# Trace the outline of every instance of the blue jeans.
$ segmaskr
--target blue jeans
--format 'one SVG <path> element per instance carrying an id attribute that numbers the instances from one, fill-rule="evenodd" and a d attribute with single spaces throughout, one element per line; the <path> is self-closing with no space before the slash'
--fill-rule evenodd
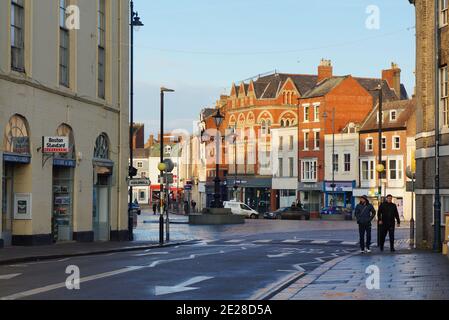
<path id="1" fill-rule="evenodd" d="M 363 252 L 365 249 L 365 248 L 369 250 L 371 246 L 371 234 L 372 228 L 371 224 L 359 224 L 360 245 L 360 247 Z M 366 243 L 365 240 L 365 233 L 366 235 Z"/>

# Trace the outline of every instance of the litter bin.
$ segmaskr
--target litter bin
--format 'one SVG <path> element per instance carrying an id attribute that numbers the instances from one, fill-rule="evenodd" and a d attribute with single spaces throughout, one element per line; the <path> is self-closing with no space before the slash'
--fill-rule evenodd
<path id="1" fill-rule="evenodd" d="M 449 213 L 446 213 L 445 216 L 445 234 L 443 248 L 443 254 L 449 256 L 449 219 Z"/>

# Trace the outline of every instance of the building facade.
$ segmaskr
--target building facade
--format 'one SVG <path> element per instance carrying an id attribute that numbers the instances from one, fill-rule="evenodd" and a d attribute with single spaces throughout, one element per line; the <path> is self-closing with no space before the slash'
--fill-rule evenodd
<path id="1" fill-rule="evenodd" d="M 129 125 L 128 121 L 129 93 L 129 50 L 128 2 L 104 0 L 96 1 L 76 1 L 76 7 L 69 7 L 68 1 L 46 1 L 37 3 L 31 0 L 15 0 L 0 2 L 0 131 L 2 135 L 0 150 L 2 184 L 0 198 L 2 205 L 2 218 L 0 222 L 0 242 L 6 245 L 37 245 L 69 240 L 82 241 L 128 239 L 127 192 L 126 178 L 128 165 Z M 65 136 L 69 142 L 69 153 L 43 153 L 43 137 Z M 65 20 L 76 21 L 78 16 L 82 24 L 73 26 Z"/>
<path id="2" fill-rule="evenodd" d="M 434 218 L 435 186 L 434 178 L 435 174 L 435 122 L 436 117 L 435 104 L 439 105 L 440 132 L 441 136 L 440 155 L 440 180 L 442 209 L 441 214 L 449 211 L 449 126 L 448 81 L 449 45 L 448 0 L 412 0 L 416 10 L 416 39 L 417 43 L 416 80 L 416 94 L 417 104 L 416 115 L 417 119 L 416 152 L 416 198 L 417 214 L 416 218 L 417 228 L 417 246 L 423 248 L 431 248 L 434 237 L 433 226 Z M 438 79 L 438 98 L 436 94 L 436 79 Z M 438 31 L 439 39 L 437 44 L 435 35 Z M 444 220 L 442 216 L 442 233 L 444 226 Z M 438 56 L 438 63 L 434 60 Z M 439 7 L 435 8 L 437 2 Z"/>
<path id="3" fill-rule="evenodd" d="M 359 140 L 358 127 L 355 123 L 351 123 L 343 130 L 335 134 L 327 134 L 325 137 L 325 179 L 323 188 L 325 196 L 324 203 L 324 207 L 337 206 L 349 209 L 355 209 L 355 198 L 353 193 L 358 179 L 359 167 Z"/>
<path id="4" fill-rule="evenodd" d="M 276 192 L 276 207 L 279 208 L 288 207 L 297 202 L 298 176 L 298 153 L 297 126 L 292 126 L 294 127 L 271 129 L 272 153 L 272 157 L 271 161 L 272 165 L 272 177 L 273 175 L 272 187 Z"/>
<path id="5" fill-rule="evenodd" d="M 416 101 L 414 99 L 390 102 L 383 105 L 382 129 L 382 164 L 385 168 L 380 180 L 376 169 L 379 164 L 379 136 L 378 132 L 379 124 L 379 107 L 377 106 L 366 119 L 360 128 L 359 135 L 360 140 L 359 144 L 360 154 L 359 165 L 360 169 L 359 178 L 354 194 L 357 200 L 364 195 L 368 196 L 373 204 L 377 207 L 379 198 L 383 198 L 390 194 L 394 197 L 394 201 L 398 206 L 400 214 L 402 220 L 410 221 L 412 213 L 412 190 L 407 190 L 407 168 L 412 168 L 415 146 L 414 144 L 416 116 L 415 118 Z M 379 184 L 382 188 L 382 192 L 379 196 L 378 191 Z"/>

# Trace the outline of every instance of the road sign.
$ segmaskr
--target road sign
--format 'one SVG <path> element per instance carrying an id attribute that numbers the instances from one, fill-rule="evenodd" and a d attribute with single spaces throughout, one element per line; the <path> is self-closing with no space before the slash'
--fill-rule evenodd
<path id="1" fill-rule="evenodd" d="M 184 190 L 188 191 L 192 190 L 192 185 L 188 184 L 187 183 L 184 187 Z"/>
<path id="2" fill-rule="evenodd" d="M 138 179 L 133 179 L 128 182 L 128 185 L 131 187 L 143 187 L 143 186 L 147 187 L 151 185 L 151 181 L 147 178 L 140 178 Z"/>

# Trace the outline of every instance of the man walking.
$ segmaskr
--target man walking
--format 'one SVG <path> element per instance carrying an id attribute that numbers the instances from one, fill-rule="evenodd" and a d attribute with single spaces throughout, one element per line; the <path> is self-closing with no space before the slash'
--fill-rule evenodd
<path id="1" fill-rule="evenodd" d="M 379 224 L 381 228 L 380 251 L 384 251 L 384 246 L 386 239 L 387 234 L 389 234 L 390 248 L 391 252 L 395 252 L 394 244 L 395 238 L 395 221 L 400 227 L 400 219 L 398 210 L 396 204 L 392 203 L 393 199 L 392 195 L 388 195 L 386 199 L 387 201 L 381 204 L 379 208 L 378 215 Z"/>
<path id="2" fill-rule="evenodd" d="M 356 207 L 355 211 L 355 215 L 359 228 L 360 241 L 361 253 L 370 253 L 371 241 L 372 221 L 376 215 L 376 212 L 374 208 L 370 203 L 366 195 L 361 197 L 360 203 Z M 365 241 L 365 234 L 366 236 L 366 244 Z"/>

